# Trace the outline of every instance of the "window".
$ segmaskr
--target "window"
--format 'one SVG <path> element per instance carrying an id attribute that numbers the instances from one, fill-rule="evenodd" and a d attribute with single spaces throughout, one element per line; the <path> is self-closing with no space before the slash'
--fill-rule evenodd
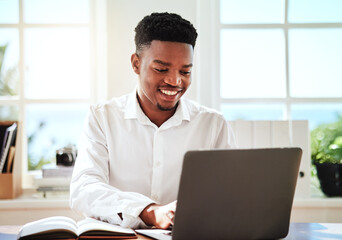
<path id="1" fill-rule="evenodd" d="M 219 0 L 212 3 L 207 3 L 208 8 L 212 7 L 213 14 L 211 18 L 213 30 L 207 30 L 214 36 L 212 46 L 218 46 L 213 51 L 212 58 L 217 74 L 210 75 L 214 80 L 213 86 L 206 88 L 206 83 L 201 82 L 207 91 L 211 89 L 212 99 L 207 99 L 202 89 L 201 101 L 216 108 L 220 109 L 228 120 L 246 119 L 253 120 L 309 119 L 311 129 L 322 123 L 337 120 L 338 115 L 342 113 L 342 44 L 342 2 L 338 0 L 246 0 Z"/>
<path id="2" fill-rule="evenodd" d="M 77 144 L 78 138 L 81 132 L 84 120 L 89 104 L 98 100 L 95 86 L 95 80 L 97 69 L 93 59 L 104 49 L 96 51 L 95 38 L 94 17 L 97 7 L 94 0 L 3 0 L 0 3 L 0 68 L 1 72 L 0 85 L 0 120 L 18 120 L 24 132 L 22 138 L 24 145 L 24 160 L 27 170 L 33 170 L 40 169 L 43 164 L 55 161 L 56 150 L 68 144 Z M 101 78 L 96 83 L 101 85 Z"/>

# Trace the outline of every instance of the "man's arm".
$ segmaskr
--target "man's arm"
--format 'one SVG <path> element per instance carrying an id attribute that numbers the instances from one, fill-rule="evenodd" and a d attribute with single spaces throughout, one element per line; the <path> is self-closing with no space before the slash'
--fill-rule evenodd
<path id="1" fill-rule="evenodd" d="M 216 134 L 215 140 L 213 144 L 213 148 L 218 149 L 222 149 L 235 148 L 237 147 L 234 133 L 232 128 L 224 118 L 222 115 L 221 123 L 214 133 L 215 134 Z"/>
<path id="2" fill-rule="evenodd" d="M 127 227 L 135 228 L 145 226 L 139 216 L 144 209 L 154 201 L 147 197 L 141 194 L 133 192 L 125 192 L 109 184 L 109 168 L 110 164 L 107 146 L 106 135 L 100 124 L 100 118 L 93 107 L 91 108 L 85 125 L 85 129 L 83 137 L 83 142 L 79 149 L 79 153 L 74 167 L 74 171 L 70 187 L 70 205 L 72 209 L 86 216 L 92 217 L 115 224 Z M 121 219 L 119 215 L 121 213 Z"/>

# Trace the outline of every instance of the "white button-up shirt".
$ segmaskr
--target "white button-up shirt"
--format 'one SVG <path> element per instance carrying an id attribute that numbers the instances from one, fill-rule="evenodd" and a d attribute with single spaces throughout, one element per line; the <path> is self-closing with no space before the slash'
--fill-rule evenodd
<path id="1" fill-rule="evenodd" d="M 234 139 L 231 129 L 227 124 L 223 116 L 214 110 L 199 105 L 189 100 L 184 99 L 180 100 L 175 114 L 158 128 L 155 124 L 151 122 L 141 109 L 134 93 L 117 98 L 103 104 L 99 104 L 91 107 L 85 125 L 83 141 L 79 148 L 79 153 L 75 165 L 70 188 L 70 207 L 83 215 L 97 218 L 111 223 L 133 228 L 145 226 L 139 216 L 142 210 L 148 205 L 152 203 L 166 204 L 176 200 L 177 196 L 184 153 L 190 150 L 225 148 L 230 148 L 234 146 Z M 117 214 L 122 213 L 122 220 Z"/>

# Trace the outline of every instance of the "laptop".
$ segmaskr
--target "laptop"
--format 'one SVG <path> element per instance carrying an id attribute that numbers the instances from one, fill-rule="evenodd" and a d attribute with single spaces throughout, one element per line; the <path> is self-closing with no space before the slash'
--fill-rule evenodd
<path id="1" fill-rule="evenodd" d="M 301 148 L 270 148 L 268 149 L 238 149 L 224 150 L 190 151 L 185 154 L 179 188 L 177 206 L 172 234 L 169 230 L 151 229 L 135 230 L 140 234 L 161 240 L 198 239 L 273 239 L 284 238 L 288 233 L 293 200 L 302 152 Z"/>

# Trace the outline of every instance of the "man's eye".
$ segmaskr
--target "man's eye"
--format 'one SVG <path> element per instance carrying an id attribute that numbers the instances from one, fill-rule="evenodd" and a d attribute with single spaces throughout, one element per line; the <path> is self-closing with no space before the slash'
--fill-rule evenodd
<path id="1" fill-rule="evenodd" d="M 191 71 L 181 71 L 181 74 L 186 75 L 190 75 L 191 73 Z"/>
<path id="2" fill-rule="evenodd" d="M 167 71 L 167 69 L 162 69 L 154 68 L 156 71 L 162 73 Z"/>

